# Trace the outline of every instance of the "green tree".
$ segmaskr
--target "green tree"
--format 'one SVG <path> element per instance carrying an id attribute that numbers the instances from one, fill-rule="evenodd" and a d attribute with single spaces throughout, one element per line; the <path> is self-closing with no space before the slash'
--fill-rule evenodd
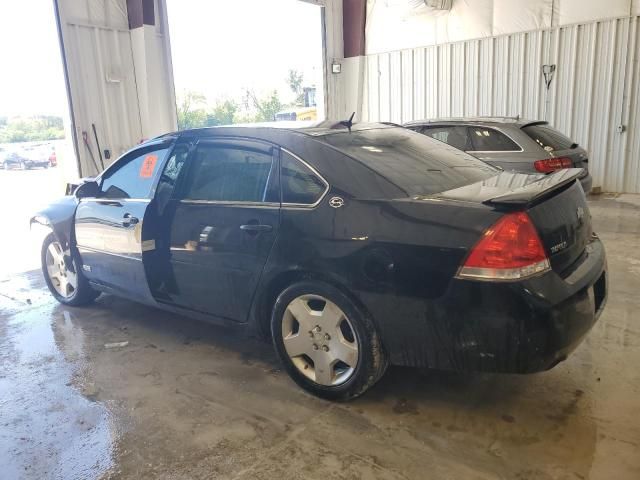
<path id="1" fill-rule="evenodd" d="M 193 91 L 184 91 L 180 99 L 177 107 L 178 123 L 179 130 L 203 127 L 206 126 L 207 116 L 205 108 L 206 106 L 206 97 L 201 93 Z"/>
<path id="2" fill-rule="evenodd" d="M 236 115 L 239 109 L 238 104 L 232 100 L 226 99 L 226 100 L 219 102 L 207 113 L 206 124 L 208 126 L 229 125 L 234 123 Z"/>
<path id="3" fill-rule="evenodd" d="M 30 141 L 43 141 L 64 138 L 63 122 L 61 117 L 51 116 L 37 116 L 33 117 L 21 117 L 9 118 L 3 117 L 5 122 L 0 122 L 0 143 L 8 143 Z"/>
<path id="4" fill-rule="evenodd" d="M 303 74 L 291 68 L 288 72 L 287 81 L 291 90 L 296 96 L 294 103 L 300 105 L 304 104 L 303 80 Z"/>
<path id="5" fill-rule="evenodd" d="M 246 94 L 247 104 L 251 105 L 256 111 L 255 122 L 267 122 L 275 120 L 276 113 L 282 110 L 284 106 L 280 100 L 279 96 L 276 90 L 273 90 L 268 96 L 259 99 L 254 92 L 250 90 L 246 90 Z"/>

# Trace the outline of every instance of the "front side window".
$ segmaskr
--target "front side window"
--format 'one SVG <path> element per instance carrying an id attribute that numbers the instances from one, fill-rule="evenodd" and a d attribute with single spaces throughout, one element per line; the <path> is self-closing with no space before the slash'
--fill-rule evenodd
<path id="1" fill-rule="evenodd" d="M 270 149 L 263 149 L 221 144 L 202 144 L 197 147 L 192 161 L 193 165 L 189 172 L 185 187 L 184 199 L 193 200 L 251 202 L 265 202 L 272 201 L 268 189 L 273 157 Z"/>
<path id="2" fill-rule="evenodd" d="M 149 198 L 156 174 L 156 172 L 169 148 L 157 149 L 143 149 L 144 154 L 139 151 L 133 152 L 118 162 L 115 167 L 106 171 L 102 178 L 101 185 L 102 197 L 113 199 L 140 199 Z"/>
<path id="3" fill-rule="evenodd" d="M 514 151 L 520 151 L 521 149 L 517 144 L 504 134 L 493 129 L 482 127 L 469 127 L 471 146 L 470 151 L 487 152 Z"/>
<path id="4" fill-rule="evenodd" d="M 469 150 L 467 127 L 461 126 L 442 126 L 440 127 L 425 127 L 422 133 L 435 139 L 445 143 L 463 151 Z"/>
<path id="5" fill-rule="evenodd" d="M 281 160 L 282 203 L 312 205 L 319 201 L 327 188 L 326 183 L 306 165 L 295 158 L 286 151 L 282 151 Z"/>

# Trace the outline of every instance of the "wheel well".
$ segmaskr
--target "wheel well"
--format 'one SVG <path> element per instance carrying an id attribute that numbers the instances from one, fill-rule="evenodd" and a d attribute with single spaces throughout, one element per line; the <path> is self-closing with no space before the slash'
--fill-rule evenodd
<path id="1" fill-rule="evenodd" d="M 338 288 L 343 293 L 366 315 L 375 323 L 373 317 L 365 307 L 346 286 L 340 282 L 325 275 L 313 272 L 298 270 L 292 270 L 290 271 L 282 272 L 269 282 L 265 289 L 261 299 L 258 303 L 256 311 L 256 324 L 259 334 L 265 338 L 270 338 L 271 334 L 270 327 L 271 313 L 276 300 L 280 293 L 292 284 L 306 280 L 314 280 L 323 282 Z"/>

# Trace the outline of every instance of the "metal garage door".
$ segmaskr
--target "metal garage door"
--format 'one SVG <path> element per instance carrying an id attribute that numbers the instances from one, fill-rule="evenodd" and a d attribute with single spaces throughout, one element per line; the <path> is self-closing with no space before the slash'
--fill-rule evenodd
<path id="1" fill-rule="evenodd" d="M 78 159 L 79 176 L 93 176 L 123 153 L 144 139 L 176 129 L 176 112 L 164 0 L 54 0 L 62 47 L 68 93 L 70 98 L 73 140 Z"/>

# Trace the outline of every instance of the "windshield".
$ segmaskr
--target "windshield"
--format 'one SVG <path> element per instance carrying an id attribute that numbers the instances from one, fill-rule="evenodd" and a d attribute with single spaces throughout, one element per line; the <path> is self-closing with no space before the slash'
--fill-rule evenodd
<path id="1" fill-rule="evenodd" d="M 401 128 L 381 128 L 326 135 L 321 139 L 364 164 L 406 192 L 408 196 L 429 195 L 460 187 L 486 179 L 499 173 L 497 169 L 455 148 L 421 134 Z"/>

